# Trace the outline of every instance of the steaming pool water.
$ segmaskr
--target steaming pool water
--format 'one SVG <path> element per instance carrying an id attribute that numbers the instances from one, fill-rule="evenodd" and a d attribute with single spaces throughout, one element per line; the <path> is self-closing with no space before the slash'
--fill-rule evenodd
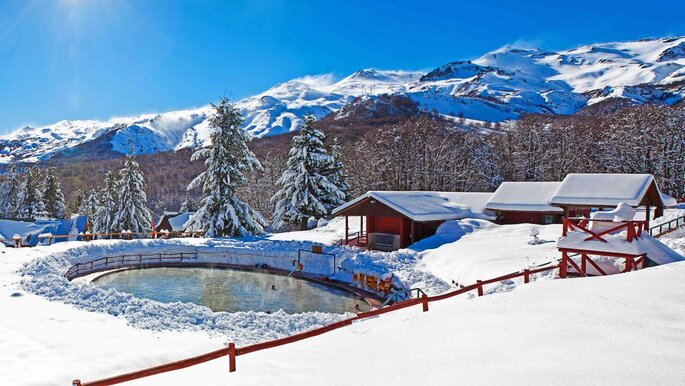
<path id="1" fill-rule="evenodd" d="M 251 311 L 274 312 L 282 309 L 288 313 L 315 311 L 335 313 L 356 312 L 355 305 L 359 305 L 361 311 L 367 311 L 371 308 L 363 299 L 347 291 L 319 283 L 291 277 L 286 280 L 284 276 L 261 272 L 226 269 L 202 268 L 148 268 L 117 271 L 96 278 L 93 283 L 101 287 L 114 289 L 141 297 L 167 303 L 176 302 L 189 302 L 208 307 L 214 311 L 224 311 L 228 312 Z M 272 284 L 277 288 L 272 290 Z"/>

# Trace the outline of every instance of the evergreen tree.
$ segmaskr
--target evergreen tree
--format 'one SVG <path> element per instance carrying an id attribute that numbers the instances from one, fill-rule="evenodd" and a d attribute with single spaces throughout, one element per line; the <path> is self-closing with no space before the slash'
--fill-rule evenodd
<path id="1" fill-rule="evenodd" d="M 47 217 L 48 213 L 47 213 L 43 197 L 42 184 L 42 176 L 40 171 L 37 166 L 33 166 L 27 174 L 20 188 L 19 203 L 17 209 L 18 217 L 32 219 L 36 218 Z"/>
<path id="2" fill-rule="evenodd" d="M 74 214 L 81 214 L 80 208 L 82 208 L 82 204 L 85 199 L 85 195 L 83 191 L 78 188 L 73 194 L 71 198 L 68 203 L 68 212 Z"/>
<path id="3" fill-rule="evenodd" d="M 62 192 L 60 184 L 56 174 L 56 168 L 49 166 L 44 185 L 44 196 L 45 208 L 49 216 L 53 218 L 64 218 L 66 215 L 66 207 L 64 195 Z"/>
<path id="4" fill-rule="evenodd" d="M 87 217 L 89 221 L 93 222 L 100 204 L 99 195 L 98 191 L 95 189 L 90 189 L 83 194 L 81 199 L 79 208 L 78 209 L 78 213 Z"/>
<path id="5" fill-rule="evenodd" d="M 214 107 L 214 114 L 208 123 L 213 130 L 211 137 L 212 146 L 198 150 L 193 155 L 191 160 L 205 159 L 206 170 L 196 177 L 188 187 L 189 190 L 199 188 L 207 195 L 201 202 L 201 206 L 184 226 L 185 228 L 206 229 L 206 237 L 225 236 L 243 236 L 251 234 L 260 234 L 264 232 L 265 221 L 261 215 L 247 204 L 238 199 L 235 191 L 246 182 L 245 172 L 261 170 L 261 165 L 245 143 L 251 138 L 242 130 L 242 118 L 239 112 L 225 97 Z"/>
<path id="6" fill-rule="evenodd" d="M 120 191 L 117 208 L 114 218 L 113 228 L 120 230 L 126 230 L 134 232 L 147 232 L 151 230 L 152 219 L 151 214 L 147 207 L 147 197 L 144 190 L 146 185 L 143 175 L 133 155 L 129 155 L 126 160 L 124 167 L 120 172 L 119 189 Z"/>
<path id="7" fill-rule="evenodd" d="M 306 116 L 305 123 L 298 135 L 293 138 L 285 171 L 276 183 L 282 187 L 272 198 L 272 202 L 276 202 L 276 206 L 273 219 L 275 228 L 280 228 L 287 224 L 295 224 L 304 230 L 310 217 L 320 218 L 328 214 L 328 208 L 343 200 L 345 195 L 339 188 L 326 177 L 327 169 L 333 162 L 332 157 L 328 155 L 323 143 L 325 137 L 323 133 L 314 127 L 314 120 L 313 116 Z"/>
<path id="8" fill-rule="evenodd" d="M 191 198 L 187 191 L 186 190 L 184 202 L 183 201 L 179 210 L 180 213 L 194 212 L 197 211 L 197 205 L 195 201 Z"/>
<path id="9" fill-rule="evenodd" d="M 93 231 L 97 233 L 111 233 L 116 231 L 115 222 L 115 217 L 119 209 L 119 184 L 114 173 L 110 171 L 106 173 L 105 185 L 100 192 L 100 201 L 94 217 Z"/>
<path id="10" fill-rule="evenodd" d="M 343 193 L 342 197 L 335 195 L 329 195 L 324 203 L 326 206 L 329 213 L 334 209 L 344 203 L 347 197 L 348 192 L 350 188 L 342 160 L 342 150 L 337 137 L 333 139 L 333 143 L 330 148 L 330 155 L 331 159 L 325 173 L 328 180 L 337 187 L 339 191 Z"/>
<path id="11" fill-rule="evenodd" d="M 18 198 L 20 194 L 21 188 L 20 182 L 14 165 L 11 165 L 8 173 L 0 188 L 0 216 L 9 218 L 13 218 L 17 217 Z"/>

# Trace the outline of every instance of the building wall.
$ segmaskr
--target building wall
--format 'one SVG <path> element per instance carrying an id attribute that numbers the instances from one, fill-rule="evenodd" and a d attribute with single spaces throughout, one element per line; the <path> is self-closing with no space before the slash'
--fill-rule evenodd
<path id="1" fill-rule="evenodd" d="M 367 231 L 369 233 L 381 233 L 402 234 L 402 217 L 391 217 L 371 216 L 367 216 L 367 224 L 368 222 Z"/>
<path id="2" fill-rule="evenodd" d="M 563 215 L 558 213 L 532 212 L 506 211 L 498 211 L 498 216 L 497 223 L 504 224 L 513 224 L 528 223 L 539 224 L 562 223 L 562 219 Z M 579 216 L 589 217 L 590 212 L 589 209 L 575 209 L 569 211 L 569 217 L 581 217 Z"/>
<path id="3" fill-rule="evenodd" d="M 405 217 L 366 216 L 366 229 L 367 233 L 387 233 L 400 235 L 400 247 L 404 248 L 412 243 L 411 236 L 411 220 Z M 434 235 L 437 228 L 442 221 L 437 222 L 423 223 L 415 223 L 415 230 L 416 238 L 415 242 L 427 237 Z"/>
<path id="4" fill-rule="evenodd" d="M 503 224 L 512 224 L 529 223 L 536 224 L 557 223 L 561 223 L 561 214 L 534 212 L 528 212 L 500 211 L 498 217 L 498 223 Z M 546 219 L 545 216 L 549 216 Z"/>

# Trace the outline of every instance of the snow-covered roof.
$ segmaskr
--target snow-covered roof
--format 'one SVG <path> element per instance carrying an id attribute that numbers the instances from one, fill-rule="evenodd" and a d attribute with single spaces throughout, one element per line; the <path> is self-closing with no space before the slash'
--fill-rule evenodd
<path id="1" fill-rule="evenodd" d="M 188 220 L 195 212 L 184 212 L 186 213 L 171 214 L 165 213 L 164 217 L 168 218 L 168 220 L 173 232 L 180 232 L 185 230 L 183 226 Z M 194 230 L 193 228 L 189 230 Z"/>
<path id="2" fill-rule="evenodd" d="M 490 210 L 515 211 L 528 212 L 547 212 L 562 213 L 563 209 L 550 205 L 550 199 L 559 186 L 561 182 L 503 182 L 495 192 L 487 203 L 486 208 Z"/>
<path id="3" fill-rule="evenodd" d="M 670 208 L 675 207 L 679 204 L 678 203 L 676 199 L 666 194 L 662 193 L 661 194 L 661 199 L 664 204 L 664 207 Z"/>
<path id="4" fill-rule="evenodd" d="M 616 206 L 623 201 L 632 206 L 639 206 L 643 198 L 647 193 L 650 186 L 654 181 L 654 177 L 650 174 L 568 174 L 552 197 L 551 205 L 609 206 Z M 662 201 L 659 195 L 657 200 Z"/>
<path id="5" fill-rule="evenodd" d="M 469 192 L 444 192 L 422 191 L 371 191 L 335 209 L 332 215 L 337 215 L 341 212 L 368 198 L 373 198 L 414 221 L 436 221 L 469 218 L 478 218 L 491 219 L 492 217 L 485 212 L 485 206 L 492 193 Z"/>

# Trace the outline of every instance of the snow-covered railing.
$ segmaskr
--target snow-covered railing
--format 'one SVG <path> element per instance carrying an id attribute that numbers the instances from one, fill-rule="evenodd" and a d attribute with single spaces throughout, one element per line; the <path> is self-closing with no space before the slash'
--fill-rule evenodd
<path id="1" fill-rule="evenodd" d="M 659 237 L 666 234 L 676 230 L 681 227 L 685 227 L 685 215 L 680 217 L 673 219 L 667 222 L 656 225 L 648 229 L 649 234 L 655 237 Z"/>
<path id="2" fill-rule="evenodd" d="M 73 381 L 72 386 L 101 386 L 117 384 L 134 380 L 158 374 L 181 369 L 199 364 L 222 357 L 228 356 L 229 372 L 236 372 L 236 358 L 239 356 L 295 342 L 323 334 L 352 324 L 357 321 L 416 305 L 421 304 L 423 312 L 428 312 L 430 301 L 437 301 L 476 291 L 478 296 L 484 296 L 484 286 L 521 277 L 524 283 L 529 283 L 532 275 L 557 269 L 559 264 L 535 269 L 530 269 L 486 280 L 480 280 L 473 284 L 444 294 L 433 296 L 428 296 L 422 291 L 417 293 L 417 297 L 401 301 L 385 307 L 370 311 L 359 313 L 355 316 L 325 326 L 286 337 L 243 347 L 236 347 L 234 343 L 230 343 L 226 347 L 197 356 L 109 378 L 83 383 L 77 379 Z"/>
<path id="3" fill-rule="evenodd" d="M 626 241 L 631 242 L 636 238 L 640 237 L 643 229 L 646 229 L 646 221 L 618 221 L 582 218 L 563 218 L 563 225 L 562 236 L 566 237 L 569 231 L 580 231 L 588 234 L 588 237 L 583 240 L 585 241 L 596 240 L 603 242 L 608 242 L 602 236 L 620 233 L 624 230 L 626 230 Z M 619 224 L 597 232 L 588 229 L 589 223 Z"/>
<path id="4" fill-rule="evenodd" d="M 127 240 L 143 238 L 177 238 L 200 237 L 204 235 L 204 231 L 180 232 L 159 231 L 149 232 L 133 232 L 124 231 L 120 232 L 100 233 L 92 233 L 88 232 L 75 234 L 61 235 L 43 234 L 38 236 L 39 239 L 44 240 L 48 240 L 48 245 L 52 244 L 55 239 L 68 239 L 73 238 L 82 241 L 90 241 L 98 239 L 118 239 Z"/>
<path id="5" fill-rule="evenodd" d="M 122 268 L 141 267 L 146 267 L 158 265 L 164 265 L 173 262 L 181 262 L 185 260 L 193 260 L 197 259 L 197 252 L 183 252 L 167 254 L 165 253 L 149 254 L 139 254 L 112 256 L 102 258 L 83 263 L 78 263 L 70 267 L 63 277 L 70 281 L 78 277 L 84 276 L 93 273 Z"/>

